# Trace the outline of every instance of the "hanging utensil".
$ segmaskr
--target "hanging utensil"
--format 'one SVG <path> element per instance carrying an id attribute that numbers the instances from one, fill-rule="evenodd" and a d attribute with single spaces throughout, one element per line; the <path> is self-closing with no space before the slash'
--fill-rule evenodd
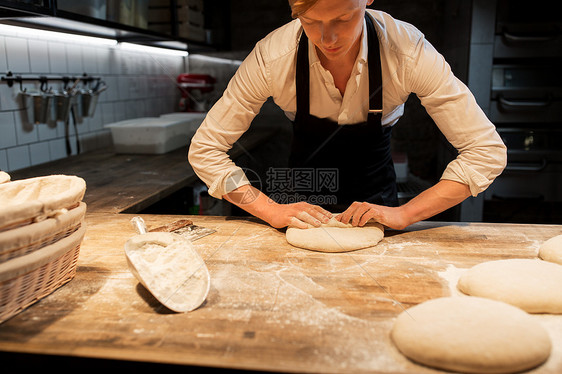
<path id="1" fill-rule="evenodd" d="M 78 123 L 83 123 L 83 97 L 82 90 L 80 90 L 76 92 L 71 101 L 71 113 L 73 117 L 73 120 L 75 125 Z"/>
<path id="2" fill-rule="evenodd" d="M 48 122 L 50 113 L 51 113 L 50 108 L 53 98 L 52 90 L 47 90 L 46 83 L 42 82 L 40 90 L 30 90 L 24 89 L 20 82 L 20 93 L 22 100 L 23 107 L 26 111 L 27 119 L 32 123 L 39 124 Z"/>
<path id="3" fill-rule="evenodd" d="M 45 123 L 47 119 L 49 97 L 45 96 L 41 93 L 29 93 L 32 101 L 34 118 L 34 123 L 38 124 L 39 123 Z"/>
<path id="4" fill-rule="evenodd" d="M 56 117 L 57 121 L 67 122 L 70 112 L 72 102 L 72 98 L 71 94 L 67 91 L 62 91 L 55 93 L 55 101 L 56 113 L 57 113 Z"/>
<path id="5" fill-rule="evenodd" d="M 107 88 L 104 81 L 99 81 L 93 89 L 86 91 L 82 93 L 82 113 L 84 117 L 93 117 L 94 115 L 100 93 L 106 90 Z"/>

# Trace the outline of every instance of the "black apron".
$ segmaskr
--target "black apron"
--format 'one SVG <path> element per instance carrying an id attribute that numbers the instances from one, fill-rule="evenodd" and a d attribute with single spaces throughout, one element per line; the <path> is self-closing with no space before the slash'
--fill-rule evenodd
<path id="1" fill-rule="evenodd" d="M 300 174 L 316 177 L 311 189 L 296 191 L 302 196 L 306 196 L 306 201 L 333 211 L 343 211 L 354 201 L 364 201 L 380 205 L 398 206 L 396 178 L 390 147 L 391 127 L 381 127 L 382 114 L 368 113 L 367 122 L 349 125 L 340 125 L 328 119 L 321 119 L 309 114 L 309 72 L 308 39 L 303 30 L 297 54 L 296 81 L 297 110 L 293 125 L 293 140 L 289 163 L 294 176 Z M 371 19 L 366 15 L 368 41 L 369 109 L 382 109 L 382 78 L 378 37 Z"/>

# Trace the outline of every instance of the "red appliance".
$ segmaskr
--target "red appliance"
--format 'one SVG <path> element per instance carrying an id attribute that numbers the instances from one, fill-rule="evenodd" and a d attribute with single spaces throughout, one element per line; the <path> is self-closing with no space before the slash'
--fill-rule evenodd
<path id="1" fill-rule="evenodd" d="M 201 74 L 180 74 L 177 78 L 177 83 L 181 92 L 180 107 L 180 111 L 193 112 L 204 112 L 209 110 L 215 96 L 214 91 L 216 80 L 215 78 L 209 75 Z"/>

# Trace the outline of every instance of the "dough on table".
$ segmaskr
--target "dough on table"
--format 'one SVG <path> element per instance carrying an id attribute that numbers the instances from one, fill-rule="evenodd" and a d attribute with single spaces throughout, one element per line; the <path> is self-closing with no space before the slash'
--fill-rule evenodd
<path id="1" fill-rule="evenodd" d="M 434 299 L 409 308 L 398 316 L 391 331 L 392 340 L 401 353 L 415 362 L 440 369 L 471 373 L 512 373 L 532 368 L 546 361 L 550 354 L 552 345 L 549 335 L 540 323 L 530 315 L 518 308 L 502 302 L 472 296 L 458 296 Z"/>
<path id="2" fill-rule="evenodd" d="M 335 218 L 331 218 L 329 222 L 318 227 L 312 227 L 305 229 L 290 227 L 286 230 L 286 238 L 289 244 L 300 248 L 324 252 L 345 252 L 370 247 L 378 244 L 384 235 L 384 229 L 382 225 L 377 223 L 368 223 L 362 227 L 357 227 L 339 222 Z"/>
<path id="3" fill-rule="evenodd" d="M 544 260 L 557 263 L 562 265 L 562 235 L 558 235 L 549 239 L 543 243 L 539 249 L 539 257 Z"/>
<path id="4" fill-rule="evenodd" d="M 505 302 L 518 307 L 530 313 L 550 313 L 555 314 L 562 313 L 562 265 L 536 259 L 508 259 L 481 263 L 464 272 L 459 279 L 457 286 L 459 290 L 468 295 L 483 297 Z"/>
<path id="5" fill-rule="evenodd" d="M 0 170 L 0 183 L 5 183 L 10 181 L 11 179 L 10 175 L 9 174 L 5 172 Z"/>
<path id="6" fill-rule="evenodd" d="M 198 308 L 205 300 L 210 288 L 210 275 L 205 263 L 193 247 L 191 242 L 177 234 L 164 232 L 151 232 L 144 234 L 140 234 L 132 237 L 125 243 L 125 252 L 130 270 L 137 279 L 158 301 L 171 310 L 177 312 L 187 312 Z"/>

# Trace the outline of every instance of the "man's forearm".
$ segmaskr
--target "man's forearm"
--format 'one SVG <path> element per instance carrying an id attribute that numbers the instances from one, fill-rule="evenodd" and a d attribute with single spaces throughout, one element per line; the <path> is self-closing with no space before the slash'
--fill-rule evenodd
<path id="1" fill-rule="evenodd" d="M 401 207 L 405 217 L 407 217 L 409 224 L 424 220 L 442 212 L 462 202 L 471 195 L 469 187 L 466 185 L 458 182 L 447 180 L 442 180 L 430 188 L 424 191 Z"/>
<path id="2" fill-rule="evenodd" d="M 263 193 L 250 185 L 244 185 L 223 196 L 224 199 L 237 206 L 256 217 L 261 219 L 269 223 L 271 220 L 272 207 L 277 204 Z"/>
<path id="3" fill-rule="evenodd" d="M 251 185 L 244 185 L 223 196 L 226 200 L 243 209 L 254 216 L 263 220 L 276 228 L 282 228 L 290 225 L 301 228 L 306 228 L 310 226 L 318 226 L 322 223 L 326 223 L 331 216 L 331 213 L 318 206 L 312 205 L 305 202 L 300 202 L 288 204 L 279 204 Z"/>

